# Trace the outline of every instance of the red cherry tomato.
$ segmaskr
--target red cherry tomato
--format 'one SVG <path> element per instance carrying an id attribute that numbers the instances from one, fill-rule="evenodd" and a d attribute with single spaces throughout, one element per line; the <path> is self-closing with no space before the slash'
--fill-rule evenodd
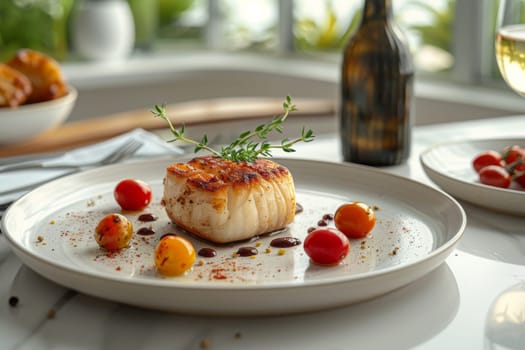
<path id="1" fill-rule="evenodd" d="M 502 157 L 498 152 L 491 150 L 481 153 L 474 158 L 472 164 L 475 171 L 479 173 L 481 169 L 489 165 L 502 165 Z"/>
<path id="2" fill-rule="evenodd" d="M 520 176 L 515 177 L 515 181 L 522 187 L 525 188 L 525 173 L 522 175 L 518 175 Z"/>
<path id="3" fill-rule="evenodd" d="M 341 232 L 332 228 L 318 228 L 310 233 L 306 238 L 303 245 L 306 253 L 313 262 L 323 265 L 333 265 L 337 264 L 345 258 L 349 252 L 350 246 L 348 238 Z"/>
<path id="4" fill-rule="evenodd" d="M 119 182 L 115 188 L 114 193 L 114 198 L 123 210 L 135 211 L 144 209 L 146 207 L 150 204 L 152 196 L 152 191 L 150 186 L 141 180 L 131 179 L 126 179 Z"/>
<path id="5" fill-rule="evenodd" d="M 525 173 L 525 159 L 523 160 L 519 160 L 513 164 L 507 167 L 506 168 L 509 173 L 514 176 L 519 176 Z"/>
<path id="6" fill-rule="evenodd" d="M 337 229 L 344 233 L 348 238 L 363 238 L 374 228 L 376 219 L 374 211 L 367 204 L 360 202 L 351 202 L 341 205 L 336 211 L 334 217 L 334 223 Z"/>
<path id="7" fill-rule="evenodd" d="M 104 248 L 111 251 L 118 250 L 127 247 L 132 237 L 133 231 L 132 223 L 123 215 L 116 213 L 112 213 L 105 216 L 98 224 L 95 230 L 95 238 L 100 247 Z"/>
<path id="8" fill-rule="evenodd" d="M 509 188 L 511 181 L 511 177 L 509 173 L 503 167 L 495 165 L 489 165 L 481 170 L 479 173 L 479 178 L 481 183 L 487 185 L 504 188 Z"/>
<path id="9" fill-rule="evenodd" d="M 514 166 L 513 172 L 514 180 L 521 186 L 525 188 L 525 160 L 522 160 Z"/>
<path id="10" fill-rule="evenodd" d="M 520 160 L 525 160 L 525 150 L 520 147 L 517 145 L 512 145 L 514 146 L 507 147 L 503 150 L 502 155 L 503 153 L 503 159 L 506 163 L 507 165 L 511 165 L 517 161 Z"/>

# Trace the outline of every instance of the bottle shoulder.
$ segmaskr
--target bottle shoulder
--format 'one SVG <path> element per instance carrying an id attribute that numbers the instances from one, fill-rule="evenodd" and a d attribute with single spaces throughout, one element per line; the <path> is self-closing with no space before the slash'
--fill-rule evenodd
<path id="1" fill-rule="evenodd" d="M 348 40 L 346 47 L 360 43 L 380 44 L 383 46 L 400 46 L 408 48 L 408 42 L 402 30 L 393 22 L 374 21 L 364 24 L 362 24 Z"/>
<path id="2" fill-rule="evenodd" d="M 412 65 L 412 59 L 409 46 L 405 36 L 401 30 L 394 23 L 386 22 L 370 22 L 360 27 L 348 41 L 343 50 L 344 60 L 365 56 L 370 57 L 370 56 L 390 58 L 395 58 L 407 65 Z"/>

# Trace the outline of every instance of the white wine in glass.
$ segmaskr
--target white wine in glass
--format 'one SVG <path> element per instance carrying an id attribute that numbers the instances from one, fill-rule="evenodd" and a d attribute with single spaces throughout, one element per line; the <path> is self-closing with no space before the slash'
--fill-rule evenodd
<path id="1" fill-rule="evenodd" d="M 515 91 L 525 97 L 525 0 L 500 0 L 500 5 L 498 11 L 496 30 L 495 51 L 499 70 L 507 84 Z"/>

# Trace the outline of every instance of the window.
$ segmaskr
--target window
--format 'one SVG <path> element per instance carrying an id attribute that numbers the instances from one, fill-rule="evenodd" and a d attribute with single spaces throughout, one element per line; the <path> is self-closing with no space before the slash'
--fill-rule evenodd
<path id="1" fill-rule="evenodd" d="M 399 0 L 393 2 L 396 22 L 403 28 L 411 47 L 418 70 L 430 72 L 448 71 L 452 68 L 454 61 L 452 53 L 452 28 L 455 5 L 455 0 L 438 0 L 430 2 L 423 0 Z M 358 25 L 362 14 L 363 1 L 323 0 L 310 1 L 306 0 L 296 0 L 294 4 L 295 8 L 295 41 L 297 50 L 310 52 L 322 50 L 338 52 Z"/>
<path id="2" fill-rule="evenodd" d="M 194 48 L 227 51 L 246 51 L 271 55 L 280 54 L 335 61 L 348 37 L 358 23 L 364 0 L 141 0 L 128 0 L 135 18 L 137 51 L 148 52 Z M 394 0 L 394 16 L 409 39 L 417 69 L 423 75 L 428 74 L 465 83 L 493 82 L 500 79 L 493 57 L 494 20 L 498 1 L 486 0 Z M 68 21 L 78 0 L 1 0 L 0 5 L 0 51 L 5 57 L 20 47 L 30 47 L 47 52 L 62 60 L 75 58 L 67 53 L 67 38 Z"/>
<path id="3" fill-rule="evenodd" d="M 241 1 L 235 0 L 220 0 L 221 9 L 224 33 L 224 48 L 231 50 L 250 50 L 275 51 L 278 40 L 277 30 L 278 16 L 278 2 L 274 1 L 260 0 Z"/>
<path id="4" fill-rule="evenodd" d="M 156 29 L 156 35 L 151 38 L 152 43 L 157 44 L 155 48 L 171 47 L 173 43 L 177 43 L 177 46 L 188 47 L 205 47 L 205 30 L 208 20 L 208 5 L 206 0 L 157 0 L 153 1 L 145 0 L 127 0 L 132 4 L 133 2 L 142 4 L 145 2 L 150 2 L 149 7 L 156 10 L 155 15 L 157 16 Z M 131 6 L 135 17 L 140 16 L 141 8 Z"/>
<path id="5" fill-rule="evenodd" d="M 404 29 L 408 37 L 413 53 L 416 66 L 420 71 L 435 72 L 450 71 L 454 63 L 454 58 L 452 45 L 453 23 L 454 19 L 456 0 L 442 0 L 429 2 L 422 0 L 416 1 L 403 1 L 395 2 L 396 7 L 394 9 L 397 20 Z"/>

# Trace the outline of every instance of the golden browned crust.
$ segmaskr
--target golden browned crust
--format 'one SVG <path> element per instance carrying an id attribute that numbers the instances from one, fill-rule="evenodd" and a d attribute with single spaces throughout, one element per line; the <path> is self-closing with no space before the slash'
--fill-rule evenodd
<path id="1" fill-rule="evenodd" d="M 0 64 L 0 107 L 15 107 L 24 103 L 28 98 L 32 91 L 31 82 L 25 75 L 5 64 Z"/>
<path id="2" fill-rule="evenodd" d="M 174 223 L 199 237 L 218 243 L 224 243 L 237 241 L 280 229 L 292 222 L 295 215 L 295 190 L 292 176 L 288 169 L 268 159 L 261 159 L 251 163 L 230 161 L 211 156 L 196 157 L 186 163 L 179 163 L 168 166 L 164 184 L 163 204 L 170 220 Z"/>
<path id="3" fill-rule="evenodd" d="M 58 98 L 66 95 L 68 91 L 66 82 L 59 65 L 54 59 L 42 53 L 32 50 L 24 49 L 21 50 L 7 62 L 8 66 L 24 74 L 30 80 L 32 87 L 32 92 L 29 97 L 27 102 L 32 103 L 46 101 Z"/>
<path id="4" fill-rule="evenodd" d="M 190 184 L 204 191 L 214 192 L 227 186 L 244 186 L 253 184 L 263 179 L 267 181 L 272 181 L 276 179 L 289 174 L 288 169 L 269 159 L 259 159 L 253 162 L 235 162 L 212 156 L 202 156 L 193 159 L 186 163 L 178 163 L 168 166 L 167 170 L 168 174 L 187 179 Z"/>

